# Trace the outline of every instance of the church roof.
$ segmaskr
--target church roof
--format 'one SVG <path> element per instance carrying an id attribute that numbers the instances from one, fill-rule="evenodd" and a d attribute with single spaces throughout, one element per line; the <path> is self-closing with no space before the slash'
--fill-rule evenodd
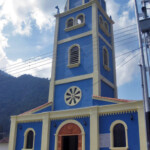
<path id="1" fill-rule="evenodd" d="M 107 97 L 95 96 L 93 96 L 93 99 L 98 100 L 100 100 L 109 102 L 120 103 L 124 103 L 133 102 L 136 100 L 130 100 L 120 99 Z"/>
<path id="2" fill-rule="evenodd" d="M 33 113 L 41 110 L 42 109 L 47 108 L 45 107 L 51 106 L 51 104 L 53 103 L 50 102 L 46 103 L 42 105 L 32 109 L 21 114 L 18 116 L 23 115 L 25 115 Z"/>
<path id="3" fill-rule="evenodd" d="M 1 138 L 0 143 L 8 143 L 9 139 L 10 138 L 6 137 L 2 139 Z"/>

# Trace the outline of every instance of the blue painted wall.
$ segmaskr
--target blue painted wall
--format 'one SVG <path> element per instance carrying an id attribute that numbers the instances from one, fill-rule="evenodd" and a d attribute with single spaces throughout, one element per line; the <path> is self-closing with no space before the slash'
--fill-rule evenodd
<path id="1" fill-rule="evenodd" d="M 114 98 L 114 89 L 112 88 L 104 82 L 102 80 L 101 83 L 101 96 L 104 97 L 109 97 Z"/>
<path id="2" fill-rule="evenodd" d="M 99 27 L 99 33 L 107 40 L 110 45 L 112 42 L 111 36 L 108 37 L 102 30 L 100 27 L 100 24 Z M 100 14 L 103 18 L 103 20 L 107 22 L 109 26 L 109 33 L 111 33 L 111 28 L 110 24 L 106 19 L 102 13 L 98 10 L 98 16 L 100 16 Z M 99 18 L 98 17 L 98 19 L 99 19 Z"/>
<path id="3" fill-rule="evenodd" d="M 63 39 L 68 38 L 72 36 L 74 36 L 88 31 L 92 30 L 92 7 L 87 7 L 89 8 L 86 8 L 82 10 L 76 12 L 60 18 L 59 26 L 58 41 Z M 74 17 L 74 19 L 80 14 L 83 13 L 85 14 L 85 26 L 79 28 L 71 31 L 66 32 L 65 29 L 66 27 L 66 23 L 67 19 L 71 18 L 69 17 Z"/>
<path id="4" fill-rule="evenodd" d="M 36 112 L 34 114 L 46 112 L 50 112 L 52 110 L 52 106 L 47 106 L 47 107 Z"/>
<path id="5" fill-rule="evenodd" d="M 80 122 L 84 129 L 85 133 L 85 150 L 90 150 L 90 121 L 89 117 L 85 117 L 85 118 L 76 119 L 72 119 L 77 121 Z M 50 136 L 50 149 L 48 150 L 52 150 L 56 149 L 54 148 L 55 138 L 56 131 L 60 124 L 64 121 L 66 120 L 55 120 L 57 121 L 53 120 L 55 121 L 51 121 Z M 82 123 L 85 121 L 86 121 L 87 125 L 86 126 Z M 56 123 L 56 128 L 55 126 Z"/>
<path id="6" fill-rule="evenodd" d="M 16 149 L 14 150 L 22 150 L 24 143 L 24 135 L 25 131 L 29 128 L 33 128 L 35 131 L 35 135 L 36 133 L 35 138 L 35 143 L 34 147 L 35 145 L 34 149 L 37 150 L 41 150 L 41 145 L 42 129 L 42 122 L 33 122 L 29 123 L 19 123 L 17 127 L 17 136 L 16 141 L 17 145 L 16 143 Z M 20 128 L 21 126 L 22 128 L 22 129 Z"/>
<path id="7" fill-rule="evenodd" d="M 113 65 L 113 61 L 112 50 L 107 46 L 103 40 L 99 38 L 99 45 L 100 45 L 99 49 L 100 53 L 99 51 L 100 55 L 100 71 L 103 76 L 111 82 L 114 83 L 114 74 Z M 107 49 L 109 54 L 109 65 L 110 71 L 108 71 L 104 68 L 103 63 L 103 49 L 104 45 Z"/>
<path id="8" fill-rule="evenodd" d="M 110 127 L 113 122 L 117 120 L 121 120 L 125 122 L 127 124 L 128 130 L 128 138 L 129 150 L 140 150 L 139 139 L 139 133 L 138 120 L 138 116 L 137 111 L 136 113 L 129 113 L 113 115 L 104 116 L 100 116 L 99 122 L 100 134 L 109 133 L 110 133 Z M 111 150 L 108 148 L 102 148 L 99 150 Z M 133 120 L 130 119 L 131 114 L 133 115 Z"/>
<path id="9" fill-rule="evenodd" d="M 54 109 L 55 111 L 60 110 L 73 109 L 78 108 L 91 106 L 93 105 L 92 102 L 92 94 L 93 80 L 91 79 L 86 79 L 88 80 L 83 80 L 75 82 L 68 83 L 66 84 L 56 85 L 55 88 L 54 106 Z M 73 106 L 68 106 L 65 102 L 64 97 L 65 93 L 69 87 L 71 87 L 72 86 L 76 86 L 80 88 L 82 92 L 82 97 L 80 101 L 77 105 Z"/>
<path id="10" fill-rule="evenodd" d="M 94 100 L 93 98 L 93 105 L 96 106 L 97 104 L 97 106 L 110 105 L 115 104 L 117 103 L 108 102 L 100 100 Z"/>
<path id="11" fill-rule="evenodd" d="M 92 39 L 92 35 L 88 36 L 78 39 L 68 42 L 58 45 L 57 53 L 56 70 L 56 80 L 64 79 L 65 78 L 77 76 L 82 75 L 88 74 L 93 72 L 93 50 Z M 79 44 L 80 46 L 80 51 L 81 63 L 79 67 L 72 68 L 68 68 L 68 56 L 69 48 L 75 44 Z"/>

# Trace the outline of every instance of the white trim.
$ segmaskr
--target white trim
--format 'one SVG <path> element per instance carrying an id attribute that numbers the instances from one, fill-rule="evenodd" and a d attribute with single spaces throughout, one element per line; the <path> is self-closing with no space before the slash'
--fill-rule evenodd
<path id="1" fill-rule="evenodd" d="M 69 123 L 71 123 L 75 124 L 81 129 L 82 139 L 82 150 L 85 150 L 85 132 L 83 127 L 78 121 L 74 120 L 67 120 L 63 122 L 62 122 L 57 129 L 55 136 L 55 150 L 59 149 L 57 147 L 58 143 L 57 145 L 58 141 L 58 134 L 61 128 L 65 125 Z"/>
<path id="2" fill-rule="evenodd" d="M 115 89 L 115 96 L 117 99 L 118 95 L 117 86 L 116 73 L 116 65 L 115 54 L 114 41 L 114 36 L 113 29 L 113 25 L 111 25 L 111 33 L 112 35 L 111 36 L 112 40 L 111 38 L 112 42 L 112 51 L 113 63 L 113 67 L 114 79 L 114 83 L 116 88 Z"/>
<path id="3" fill-rule="evenodd" d="M 34 150 L 35 140 L 35 130 L 32 128 L 27 128 L 24 133 L 24 145 L 22 150 Z M 26 148 L 27 142 L 27 138 L 29 131 L 32 131 L 33 133 L 33 148 L 31 149 Z"/>
<path id="4" fill-rule="evenodd" d="M 89 116 L 90 114 L 90 110 L 93 109 L 98 109 L 98 113 L 101 115 L 119 114 L 119 113 L 135 111 L 140 108 L 143 108 L 143 101 L 132 101 L 134 102 L 123 103 L 122 101 L 122 104 L 117 104 L 101 106 L 94 106 L 86 108 L 73 109 L 69 110 L 55 111 L 48 112 L 37 114 L 32 114 L 21 116 L 13 116 L 17 118 L 16 122 L 30 122 L 34 121 L 35 122 L 42 121 L 43 117 L 49 114 L 50 119 L 53 120 L 62 119 L 73 118 L 77 118 L 81 116 Z M 109 99 L 108 100 L 109 102 Z"/>
<path id="5" fill-rule="evenodd" d="M 82 80 L 85 80 L 93 77 L 93 73 L 91 74 L 83 75 L 69 78 L 55 81 L 55 85 L 63 84 L 67 83 L 74 82 Z"/>
<path id="6" fill-rule="evenodd" d="M 93 74 L 93 95 L 95 95 L 100 96 L 101 94 L 101 85 L 99 77 L 100 71 L 100 61 L 99 57 L 100 59 L 99 52 L 99 46 L 98 31 L 98 16 L 97 7 L 96 3 L 93 3 L 92 6 L 92 36 L 93 42 L 92 40 L 93 44 L 93 71 L 94 69 Z"/>
<path id="7" fill-rule="evenodd" d="M 56 64 L 57 50 L 57 46 L 58 36 L 59 22 L 59 17 L 56 17 L 56 21 L 55 32 L 54 44 L 53 57 L 52 68 L 51 79 L 49 91 L 49 95 L 48 102 L 52 102 L 53 103 L 54 99 L 54 95 L 55 85 L 55 78 L 56 68 Z M 53 111 L 53 106 L 54 104 L 52 104 L 52 109 Z"/>
<path id="8" fill-rule="evenodd" d="M 113 48 L 103 36 L 99 33 L 98 32 L 99 39 L 100 37 L 111 50 L 113 49 Z"/>
<path id="9" fill-rule="evenodd" d="M 103 52 L 103 66 L 105 70 L 110 71 L 109 62 L 109 53 L 106 47 L 104 45 L 102 50 Z M 107 66 L 104 62 L 105 60 L 104 51 L 106 51 L 107 55 Z"/>
<path id="10" fill-rule="evenodd" d="M 71 41 L 77 39 L 87 36 L 91 35 L 92 33 L 92 31 L 89 31 L 78 35 L 67 38 L 63 40 L 58 41 L 58 44 L 63 44 L 63 43 Z"/>
<path id="11" fill-rule="evenodd" d="M 111 82 L 102 75 L 100 75 L 100 79 L 111 87 L 114 88 L 116 88 L 116 86 Z"/>
<path id="12" fill-rule="evenodd" d="M 144 109 L 142 108 L 138 108 L 138 117 L 139 131 L 140 146 L 140 150 L 147 150 L 146 135 L 146 131 L 145 120 Z"/>
<path id="13" fill-rule="evenodd" d="M 76 24 L 70 27 L 63 29 L 67 32 L 83 27 L 84 25 L 85 27 L 85 23 L 80 23 L 82 24 Z"/>
<path id="14" fill-rule="evenodd" d="M 75 44 L 73 45 L 69 48 L 68 55 L 68 67 L 71 68 L 78 67 L 80 64 L 80 45 L 79 44 Z M 78 58 L 78 62 L 73 64 L 70 63 L 71 55 L 71 51 L 73 47 L 78 47 L 78 54 L 79 54 Z"/>
<path id="15" fill-rule="evenodd" d="M 99 118 L 98 109 L 94 109 L 96 108 L 92 109 L 91 108 L 90 115 L 90 150 L 99 150 L 99 146 L 100 148 L 99 143 Z"/>
<path id="16" fill-rule="evenodd" d="M 42 137 L 41 150 L 49 150 L 49 146 L 50 142 L 49 143 L 50 139 L 49 141 L 50 135 L 50 123 L 49 114 L 48 114 L 43 117 L 43 121 L 41 122 L 43 122 L 42 127 Z"/>
<path id="17" fill-rule="evenodd" d="M 16 144 L 17 129 L 17 116 L 12 116 L 11 119 L 11 124 L 9 137 L 9 141 L 8 150 L 15 150 Z"/>
<path id="18" fill-rule="evenodd" d="M 128 148 L 128 135 L 127 131 L 128 129 L 127 125 L 124 121 L 120 120 L 117 120 L 113 122 L 110 127 L 110 132 L 111 144 L 110 142 L 111 146 L 110 149 L 113 150 L 127 150 Z M 113 132 L 114 126 L 117 124 L 122 124 L 123 125 L 125 129 L 125 133 L 126 147 L 114 147 L 113 143 L 114 145 L 114 139 Z"/>
<path id="19" fill-rule="evenodd" d="M 66 29 L 68 29 L 74 26 L 75 25 L 75 21 L 74 17 L 71 17 L 67 19 L 65 25 Z M 69 20 L 73 20 L 73 25 L 72 26 L 68 27 L 68 22 Z"/>

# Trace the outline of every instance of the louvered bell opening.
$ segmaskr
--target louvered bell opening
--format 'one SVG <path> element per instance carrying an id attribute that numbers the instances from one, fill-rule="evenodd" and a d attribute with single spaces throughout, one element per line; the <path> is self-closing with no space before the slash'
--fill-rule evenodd
<path id="1" fill-rule="evenodd" d="M 70 58 L 70 64 L 75 64 L 79 63 L 79 48 L 76 46 L 71 49 Z"/>
<path id="2" fill-rule="evenodd" d="M 104 48 L 104 65 L 108 66 L 108 55 L 106 50 Z"/>

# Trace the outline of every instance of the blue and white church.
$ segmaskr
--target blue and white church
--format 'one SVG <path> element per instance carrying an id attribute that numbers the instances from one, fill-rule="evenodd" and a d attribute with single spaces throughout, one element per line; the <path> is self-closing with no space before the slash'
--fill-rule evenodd
<path id="1" fill-rule="evenodd" d="M 145 123 L 143 107 L 143 101 L 137 101 L 123 100 L 117 98 L 116 74 L 115 59 L 114 41 L 113 32 L 113 19 L 107 15 L 106 5 L 105 0 L 67 0 L 64 12 L 56 15 L 56 21 L 54 42 L 52 70 L 48 102 L 45 104 L 20 115 L 11 117 L 11 125 L 9 141 L 9 150 L 147 150 L 146 142 Z"/>

